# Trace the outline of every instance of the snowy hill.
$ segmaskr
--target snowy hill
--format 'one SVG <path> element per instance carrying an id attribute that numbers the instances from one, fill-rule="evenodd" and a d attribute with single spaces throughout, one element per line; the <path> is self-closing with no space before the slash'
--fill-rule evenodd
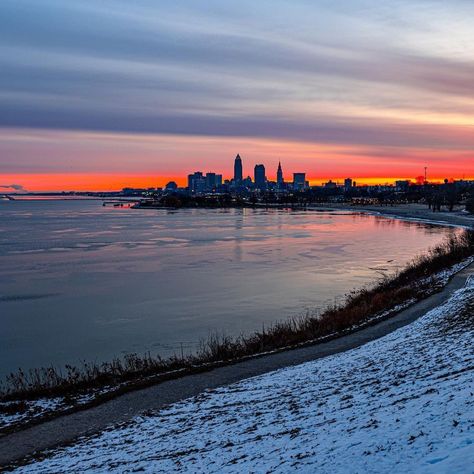
<path id="1" fill-rule="evenodd" d="M 322 473 L 439 472 L 473 473 L 474 466 L 474 281 L 471 277 L 465 288 L 456 292 L 446 304 L 430 312 L 415 323 L 357 349 L 316 361 L 278 371 L 205 393 L 198 397 L 175 404 L 160 412 L 142 417 L 125 427 L 115 429 L 56 452 L 46 460 L 21 468 L 18 472 L 105 472 L 109 471 L 128 472 L 138 470 L 153 472 L 314 472 Z"/>

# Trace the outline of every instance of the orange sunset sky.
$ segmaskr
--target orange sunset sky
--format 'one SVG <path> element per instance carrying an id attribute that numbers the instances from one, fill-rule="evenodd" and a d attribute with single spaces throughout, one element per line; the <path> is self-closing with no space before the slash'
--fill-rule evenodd
<path id="1" fill-rule="evenodd" d="M 306 172 L 311 184 L 351 177 L 361 183 L 391 183 L 397 179 L 417 179 L 427 165 L 429 180 L 474 178 L 474 55 L 473 4 L 461 0 L 448 4 L 437 0 L 413 2 L 406 0 L 375 2 L 356 0 L 350 2 L 304 1 L 219 2 L 210 0 L 201 6 L 194 2 L 107 2 L 24 1 L 24 9 L 9 0 L 2 4 L 0 63 L 0 191 L 118 190 L 124 187 L 157 187 L 172 179 L 184 186 L 188 172 L 214 171 L 230 179 L 236 153 L 243 157 L 244 174 L 252 176 L 255 163 L 264 163 L 269 180 L 275 178 L 277 163 L 281 160 L 286 180 L 292 180 L 292 172 Z"/>

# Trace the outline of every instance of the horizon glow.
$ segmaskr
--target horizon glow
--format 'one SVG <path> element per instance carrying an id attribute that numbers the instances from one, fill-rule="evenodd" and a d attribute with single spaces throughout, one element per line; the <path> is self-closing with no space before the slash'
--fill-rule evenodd
<path id="1" fill-rule="evenodd" d="M 474 3 L 462 0 L 446 3 L 439 0 L 398 0 L 333 2 L 328 0 L 306 1 L 221 2 L 217 0 L 176 2 L 116 1 L 4 0 L 0 5 L 0 193 L 13 185 L 30 191 L 117 190 L 123 187 L 157 187 L 172 179 L 182 186 L 188 173 L 213 171 L 231 177 L 234 156 L 242 155 L 245 175 L 252 175 L 255 163 L 265 163 L 268 178 L 274 179 L 279 160 L 287 181 L 291 180 L 293 172 L 306 172 L 311 184 L 350 177 L 362 184 L 391 183 L 397 179 L 416 179 L 427 165 L 429 180 L 474 178 L 474 33 L 471 26 Z"/>

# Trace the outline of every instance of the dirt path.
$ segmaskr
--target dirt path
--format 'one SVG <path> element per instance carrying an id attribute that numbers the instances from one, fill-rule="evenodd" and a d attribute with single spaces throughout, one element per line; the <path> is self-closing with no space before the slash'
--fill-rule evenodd
<path id="1" fill-rule="evenodd" d="M 219 368 L 203 373 L 188 376 L 122 395 L 99 406 L 60 417 L 44 423 L 0 438 L 0 467 L 49 448 L 68 443 L 79 437 L 96 433 L 112 425 L 128 421 L 147 410 L 157 410 L 168 404 L 196 395 L 206 390 L 229 384 L 281 368 L 299 364 L 351 349 L 383 336 L 414 321 L 431 309 L 446 301 L 453 291 L 462 287 L 469 276 L 474 274 L 474 263 L 454 276 L 442 291 L 416 304 L 393 317 L 378 324 L 329 342 L 270 355 Z"/>

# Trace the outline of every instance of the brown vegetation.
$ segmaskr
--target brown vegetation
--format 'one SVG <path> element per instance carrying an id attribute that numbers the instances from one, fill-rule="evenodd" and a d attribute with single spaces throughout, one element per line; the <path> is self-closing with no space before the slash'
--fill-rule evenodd
<path id="1" fill-rule="evenodd" d="M 189 372 L 199 367 L 211 366 L 270 351 L 288 348 L 299 344 L 314 343 L 323 338 L 335 337 L 356 329 L 382 313 L 408 302 L 419 299 L 437 290 L 437 281 L 433 278 L 436 273 L 464 260 L 474 254 L 474 230 L 465 230 L 448 238 L 445 242 L 431 249 L 427 253 L 416 258 L 403 270 L 391 277 L 385 277 L 371 288 L 364 288 L 350 293 L 343 303 L 328 308 L 321 314 L 294 318 L 276 323 L 271 327 L 251 335 L 234 338 L 227 336 L 213 335 L 201 343 L 199 350 L 195 354 L 176 356 L 165 359 L 158 356 L 133 354 L 101 364 L 84 363 L 82 367 L 68 366 L 63 370 L 52 367 L 36 369 L 25 372 L 21 370 L 8 376 L 2 388 L 0 400 L 24 399 L 45 396 L 70 395 L 93 389 L 97 389 L 129 383 L 149 377 L 177 371 L 176 375 Z"/>

